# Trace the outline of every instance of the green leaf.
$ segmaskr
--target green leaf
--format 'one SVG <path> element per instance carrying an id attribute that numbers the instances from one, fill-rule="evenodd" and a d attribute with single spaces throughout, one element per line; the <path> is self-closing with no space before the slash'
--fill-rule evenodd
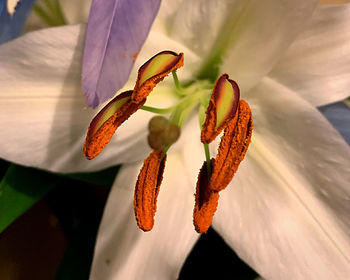
<path id="1" fill-rule="evenodd" d="M 0 183 L 0 233 L 4 231 L 12 222 L 26 211 L 35 203 L 38 201 L 59 182 L 60 178 L 52 174 L 38 170 L 24 167 L 13 164 L 11 164 Z"/>

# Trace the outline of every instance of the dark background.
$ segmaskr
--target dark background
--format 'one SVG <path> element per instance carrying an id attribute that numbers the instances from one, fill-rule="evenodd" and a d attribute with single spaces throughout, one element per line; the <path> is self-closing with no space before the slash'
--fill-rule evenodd
<path id="1" fill-rule="evenodd" d="M 88 279 L 97 231 L 102 215 L 104 206 L 112 183 L 118 168 L 110 168 L 105 171 L 99 172 L 90 177 L 83 174 L 68 177 L 52 174 L 52 180 L 56 180 L 57 184 L 38 202 L 34 204 L 31 208 L 8 227 L 0 236 L 0 270 L 1 280 L 51 280 Z M 210 228 L 207 234 L 202 234 L 198 241 L 187 258 L 179 277 L 180 280 L 191 279 L 254 279 L 258 275 L 237 257 L 235 253 L 231 250 L 214 230 Z M 11 164 L 0 160 L 0 175 L 2 179 Z M 39 176 L 47 176 L 47 172 L 21 167 L 35 173 Z M 104 178 L 100 182 L 98 178 Z"/>

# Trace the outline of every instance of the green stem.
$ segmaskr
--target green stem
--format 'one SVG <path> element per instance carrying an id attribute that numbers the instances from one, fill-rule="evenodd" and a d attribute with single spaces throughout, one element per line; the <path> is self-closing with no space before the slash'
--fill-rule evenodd
<path id="1" fill-rule="evenodd" d="M 206 162 L 208 177 L 208 181 L 210 180 L 211 174 L 211 161 L 210 156 L 209 145 L 207 143 L 203 143 L 206 157 Z"/>
<path id="2" fill-rule="evenodd" d="M 173 108 L 173 107 L 166 108 L 162 109 L 148 106 L 142 106 L 141 109 L 149 112 L 160 114 L 167 114 L 172 112 Z"/>
<path id="3" fill-rule="evenodd" d="M 187 120 L 191 113 L 198 105 L 203 96 L 207 94 L 206 90 L 200 90 L 195 93 L 188 95 L 179 102 L 176 106 L 170 117 L 171 121 L 176 124 L 180 127 L 182 127 L 183 123 Z"/>
<path id="4" fill-rule="evenodd" d="M 187 96 L 175 106 L 174 105 L 175 108 L 172 113 L 169 119 L 172 122 L 181 128 L 184 123 L 191 113 L 195 108 L 198 105 L 200 97 L 202 93 L 200 92 L 190 96 Z M 172 145 L 167 145 L 162 154 L 161 160 L 162 160 L 167 152 L 171 146 Z"/>
<path id="5" fill-rule="evenodd" d="M 175 86 L 175 92 L 177 97 L 183 97 L 185 95 L 185 91 L 183 87 L 181 85 L 178 78 L 176 71 L 172 71 L 172 74 Z"/>
<path id="6" fill-rule="evenodd" d="M 198 103 L 199 102 L 195 102 L 195 96 L 187 96 L 178 104 L 173 112 L 170 117 L 170 120 L 181 128 L 183 124 L 186 120 L 189 114 L 194 108 Z"/>
<path id="7" fill-rule="evenodd" d="M 194 91 L 188 91 L 192 93 L 185 96 L 186 97 L 182 96 L 182 100 L 176 105 L 166 109 L 159 109 L 151 107 L 146 106 L 140 107 L 142 109 L 156 113 L 167 113 L 172 112 L 170 116 L 169 120 L 181 128 L 182 126 L 193 111 L 201 102 L 204 96 L 207 96 L 208 89 L 198 89 Z M 175 84 L 178 89 L 181 88 L 183 92 L 184 90 L 178 82 L 177 74 L 173 71 L 173 75 Z M 166 153 L 172 145 L 168 145 L 164 150 L 162 154 L 162 160 Z M 209 161 L 210 163 L 210 158 Z"/>
<path id="8" fill-rule="evenodd" d="M 175 86 L 177 90 L 182 91 L 182 87 L 179 81 L 176 71 L 172 71 L 173 78 Z"/>
<path id="9" fill-rule="evenodd" d="M 162 153 L 161 160 L 161 162 L 164 158 L 167 152 L 171 146 L 172 145 L 167 145 Z"/>

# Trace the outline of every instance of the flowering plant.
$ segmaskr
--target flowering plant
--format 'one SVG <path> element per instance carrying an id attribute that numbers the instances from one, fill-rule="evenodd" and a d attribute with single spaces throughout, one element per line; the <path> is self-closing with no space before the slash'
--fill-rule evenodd
<path id="1" fill-rule="evenodd" d="M 349 274 L 350 245 L 349 240 L 349 147 L 315 107 L 348 98 L 350 54 L 347 45 L 349 38 L 349 5 L 316 8 L 316 1 L 162 1 L 159 12 L 122 91 L 133 88 L 139 77 L 138 67 L 155 54 L 164 50 L 185 54 L 185 65 L 178 74 L 182 86 L 189 92 L 188 97 L 178 96 L 178 91 L 168 79 L 157 85 L 142 106 L 159 109 L 180 108 L 178 116 L 186 116 L 179 139 L 168 152 L 157 206 L 156 223 L 152 231 L 145 233 L 139 230 L 134 221 L 134 188 L 144 160 L 151 150 L 147 142 L 148 124 L 153 116 L 149 111 L 141 110 L 133 114 L 110 141 L 101 154 L 91 161 L 87 161 L 82 154 L 87 129 L 96 112 L 87 108 L 81 87 L 81 63 L 83 57 L 86 26 L 82 24 L 40 30 L 25 35 L 0 47 L 0 87 L 3 100 L 0 104 L 0 119 L 3 135 L 0 139 L 0 157 L 19 164 L 65 173 L 98 170 L 118 164 L 123 164 L 117 176 L 106 205 L 97 240 L 90 279 L 105 279 L 176 278 L 185 258 L 198 237 L 192 226 L 193 197 L 200 167 L 205 159 L 197 116 L 190 113 L 206 107 L 202 96 L 215 96 L 221 73 L 227 73 L 240 86 L 240 95 L 250 106 L 254 121 L 254 129 L 248 151 L 232 181 L 223 192 L 212 225 L 230 247 L 261 275 L 268 279 L 346 279 Z M 93 138 L 106 122 L 101 122 L 101 127 L 90 127 L 85 152 L 94 146 Z M 157 170 L 162 160 L 163 151 L 144 165 L 156 162 Z M 203 166 L 199 180 L 204 185 L 208 172 Z M 209 152 L 215 156 L 218 143 L 212 142 Z M 135 60 L 134 53 L 125 56 L 129 62 Z M 140 221 L 139 207 L 136 207 L 136 218 Z M 149 205 L 140 198 L 148 210 L 155 206 Z M 177 105 L 183 99 L 187 98 L 184 106 Z M 213 164 L 213 175 L 220 150 Z M 92 90 L 92 97 L 100 96 Z M 149 174 L 141 171 L 141 177 Z"/>

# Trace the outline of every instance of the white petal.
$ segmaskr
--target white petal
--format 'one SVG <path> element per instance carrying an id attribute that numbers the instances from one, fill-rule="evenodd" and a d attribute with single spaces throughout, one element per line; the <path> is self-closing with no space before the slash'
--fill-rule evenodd
<path id="1" fill-rule="evenodd" d="M 0 105 L 0 125 L 1 129 L 0 146 L 0 157 L 24 165 L 42 168 L 53 171 L 62 172 L 71 172 L 97 170 L 123 162 L 128 162 L 142 159 L 148 152 L 148 147 L 146 143 L 146 125 L 152 114 L 140 111 L 134 115 L 119 129 L 117 134 L 102 153 L 92 161 L 87 161 L 82 154 L 82 149 L 87 129 L 91 120 L 98 110 L 86 108 L 84 95 L 81 90 L 81 64 L 85 30 L 85 25 L 79 25 L 47 29 L 30 33 L 18 39 L 0 47 L 0 96 L 2 101 Z M 156 53 L 165 49 L 182 50 L 186 51 L 181 45 L 162 34 L 152 32 L 139 56 L 126 89 L 133 88 L 137 70 L 139 66 Z M 174 101 L 169 102 L 166 97 L 169 91 L 167 87 L 171 82 L 171 77 L 157 87 L 147 104 L 152 106 L 155 102 L 160 107 L 169 106 Z M 186 55 L 189 61 L 187 69 L 178 71 L 181 78 L 190 75 L 191 62 L 196 63 L 198 57 L 187 50 Z"/>
<path id="2" fill-rule="evenodd" d="M 283 1 L 277 0 L 261 1 L 250 1 L 242 10 L 232 33 L 231 47 L 224 59 L 221 68 L 221 72 L 226 72 L 230 74 L 231 78 L 237 81 L 243 93 L 252 88 L 258 83 L 260 79 L 268 73 L 278 61 L 295 38 L 303 29 L 311 16 L 317 1 L 307 1 L 299 0 Z"/>
<path id="3" fill-rule="evenodd" d="M 155 31 L 157 30 L 162 32 L 165 33 L 169 32 L 169 23 L 175 15 L 178 10 L 178 8 L 184 0 L 162 0 L 161 3 L 158 13 L 152 26 L 152 30 Z"/>
<path id="4" fill-rule="evenodd" d="M 181 137 L 178 144 L 182 146 L 182 153 L 187 172 L 188 172 L 188 176 L 192 186 L 196 186 L 198 174 L 201 167 L 206 158 L 205 157 L 204 147 L 200 140 L 200 135 L 201 135 L 199 123 L 197 115 L 189 120 L 185 127 Z M 213 145 L 210 145 L 211 148 Z M 213 157 L 213 154 L 210 155 Z"/>
<path id="5" fill-rule="evenodd" d="M 254 268 L 265 279 L 303 279 L 307 280 L 350 279 L 350 149 L 334 128 L 328 123 L 318 111 L 307 102 L 272 80 L 265 79 L 258 87 L 251 91 L 248 101 L 251 106 L 255 123 L 252 142 L 247 154 L 230 186 L 221 193 L 218 211 L 214 219 L 214 226 L 228 244 L 234 248 L 238 255 Z"/>
<path id="6" fill-rule="evenodd" d="M 289 1 L 271 0 L 265 1 L 255 0 L 251 1 L 241 0 L 232 1 L 212 0 L 205 1 L 183 1 L 174 17 L 170 18 L 168 24 L 171 36 L 180 40 L 187 46 L 208 60 L 220 52 L 224 53 L 220 72 L 227 72 L 231 77 L 238 82 L 242 90 L 246 91 L 253 87 L 265 73 L 269 72 L 309 19 L 317 1 L 293 0 Z"/>
<path id="7" fill-rule="evenodd" d="M 269 75 L 272 78 L 292 89 L 312 104 L 318 106 L 330 103 L 344 99 L 350 95 L 350 50 L 349 46 L 350 42 L 350 4 L 330 6 L 322 6 L 317 8 L 314 14 L 309 27 L 305 32 L 301 34 L 278 64 Z"/>
<path id="8" fill-rule="evenodd" d="M 185 170 L 181 162 L 181 158 L 176 154 L 168 155 L 165 169 L 164 178 L 160 190 L 154 228 L 149 232 L 145 233 L 138 228 L 135 220 L 133 207 L 134 187 L 138 173 L 141 167 L 142 163 L 124 165 L 120 171 L 108 199 L 101 225 L 99 229 L 90 278 L 98 280 L 125 279 L 131 280 L 142 279 L 177 279 L 179 273 L 185 259 L 198 237 L 192 225 L 192 211 L 194 203 L 193 192 L 193 186 L 189 185 Z"/>

